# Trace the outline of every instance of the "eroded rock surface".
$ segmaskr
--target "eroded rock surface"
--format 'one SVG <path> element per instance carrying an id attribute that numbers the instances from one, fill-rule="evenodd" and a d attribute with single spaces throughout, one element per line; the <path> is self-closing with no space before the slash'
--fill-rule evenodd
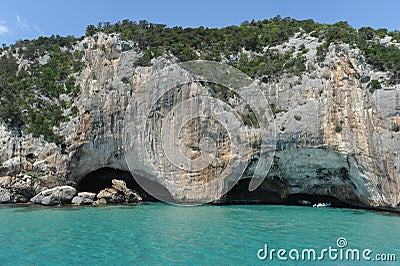
<path id="1" fill-rule="evenodd" d="M 93 203 L 96 199 L 96 193 L 86 192 L 80 192 L 72 199 L 71 203 L 75 205 L 92 205 Z"/>
<path id="2" fill-rule="evenodd" d="M 28 202 L 30 198 L 32 198 L 35 194 L 36 189 L 41 185 L 33 183 L 32 177 L 27 175 L 20 174 L 16 176 L 6 176 L 0 177 L 0 203 L 23 203 Z"/>
<path id="3" fill-rule="evenodd" d="M 142 199 L 136 192 L 128 188 L 127 187 L 125 181 L 121 180 L 113 179 L 112 182 L 112 188 L 106 188 L 100 191 L 97 195 L 97 199 L 100 200 L 104 199 L 107 203 L 132 203 L 141 201 Z"/>
<path id="4" fill-rule="evenodd" d="M 370 79 L 384 81 L 388 74 L 372 70 L 358 49 L 345 44 L 331 45 L 324 62 L 316 60 L 316 48 L 320 44 L 316 38 L 308 36 L 292 38 L 286 45 L 287 49 L 305 44 L 307 49 L 307 71 L 299 77 L 286 75 L 262 85 L 264 93 L 272 105 L 276 115 L 277 141 L 275 159 L 270 172 L 261 186 L 266 192 L 272 191 L 284 198 L 296 194 L 331 195 L 351 204 L 355 202 L 365 206 L 399 208 L 400 198 L 400 132 L 392 129 L 394 124 L 400 125 L 400 92 L 399 85 L 385 86 L 381 89 L 371 93 L 368 88 Z M 79 110 L 78 116 L 63 124 L 55 131 L 65 137 L 66 141 L 62 147 L 31 136 L 9 131 L 4 126 L 0 126 L 0 176 L 14 178 L 26 174 L 31 175 L 31 179 L 0 183 L 0 202 L 13 202 L 26 200 L 43 189 L 64 184 L 76 184 L 89 173 L 103 167 L 129 171 L 125 159 L 123 143 L 124 113 L 132 97 L 138 97 L 145 102 L 157 92 L 151 89 L 145 94 L 135 94 L 139 85 L 158 70 L 173 63 L 175 59 L 164 56 L 152 61 L 152 66 L 133 68 L 133 63 L 140 55 L 133 43 L 122 42 L 116 34 L 106 35 L 101 33 L 94 38 L 89 36 L 73 49 L 83 50 L 85 67 L 76 83 L 83 90 L 75 102 Z M 196 175 L 176 171 L 170 174 L 191 182 L 204 182 L 206 175 L 223 167 L 223 161 L 207 173 Z M 119 202 L 127 199 L 119 197 L 119 189 L 113 188 L 103 192 L 102 197 Z M 32 201 L 36 202 L 55 203 L 56 199 L 46 192 Z M 148 121 L 163 122 L 156 112 L 151 114 Z M 243 178 L 250 178 L 253 166 L 251 160 Z M 201 134 L 198 127 L 188 126 L 187 132 Z M 189 151 L 195 157 L 197 152 L 195 147 Z M 173 98 L 163 104 L 175 104 Z M 125 76 L 129 82 L 121 82 Z"/>
<path id="5" fill-rule="evenodd" d="M 77 191 L 74 187 L 68 186 L 57 186 L 57 187 L 49 189 L 47 189 L 41 192 L 35 196 L 30 200 L 32 203 L 46 205 L 52 205 L 67 204 L 71 203 L 71 201 L 77 193 Z"/>

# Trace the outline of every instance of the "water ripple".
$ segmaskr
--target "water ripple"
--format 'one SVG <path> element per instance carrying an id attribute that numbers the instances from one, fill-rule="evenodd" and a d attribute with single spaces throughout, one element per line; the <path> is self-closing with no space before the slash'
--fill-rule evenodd
<path id="1" fill-rule="evenodd" d="M 382 252 L 399 254 L 400 217 L 382 215 L 370 212 L 329 208 L 323 209 L 283 206 L 206 206 L 189 208 L 157 203 L 148 203 L 135 206 L 82 207 L 76 208 L 67 207 L 53 208 L 34 207 L 0 208 L 0 263 L 7 265 L 90 265 L 94 264 L 103 265 L 125 264 L 146 265 L 175 264 L 218 265 L 246 265 L 263 264 L 256 256 L 257 250 L 267 244 L 271 247 L 288 249 L 295 248 L 325 248 L 330 245 L 335 246 L 337 237 L 346 237 L 351 248 L 368 248 Z"/>

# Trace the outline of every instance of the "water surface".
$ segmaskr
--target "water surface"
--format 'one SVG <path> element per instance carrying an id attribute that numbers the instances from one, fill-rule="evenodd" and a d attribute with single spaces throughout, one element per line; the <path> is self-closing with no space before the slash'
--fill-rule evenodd
<path id="1" fill-rule="evenodd" d="M 135 206 L 79 207 L 59 207 L 49 208 L 34 206 L 16 207 L 4 206 L 0 207 L 0 263 L 8 265 L 69 265 L 74 264 L 127 265 L 193 264 L 210 265 L 262 265 L 271 264 L 270 257 L 263 261 L 258 259 L 257 252 L 267 244 L 269 248 L 296 249 L 300 250 L 308 248 L 320 250 L 329 246 L 337 248 L 336 240 L 343 236 L 347 241 L 347 248 L 371 249 L 374 253 L 397 254 L 397 264 L 400 264 L 400 216 L 388 215 L 360 210 L 287 206 L 272 206 L 260 205 L 181 207 L 160 203 L 145 203 Z M 272 262 L 276 264 L 310 265 L 310 261 L 281 261 L 275 257 Z M 365 261 L 345 261 L 346 265 L 366 265 Z M 323 264 L 339 265 L 344 261 L 323 260 Z M 381 265 L 396 265 L 396 262 L 387 262 Z"/>

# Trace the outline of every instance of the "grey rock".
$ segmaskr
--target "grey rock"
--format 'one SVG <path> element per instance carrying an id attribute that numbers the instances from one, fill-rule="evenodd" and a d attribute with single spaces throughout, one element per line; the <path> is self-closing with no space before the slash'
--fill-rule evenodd
<path id="1" fill-rule="evenodd" d="M 99 200 L 103 199 L 108 203 L 121 203 L 125 202 L 125 195 L 121 192 L 113 188 L 107 188 L 102 190 L 97 194 L 98 201 Z"/>
<path id="2" fill-rule="evenodd" d="M 0 203 L 24 203 L 28 201 L 35 193 L 35 188 L 30 176 L 26 175 L 18 175 L 13 177 L 9 176 L 0 177 Z"/>
<path id="3" fill-rule="evenodd" d="M 130 203 L 142 201 L 142 199 L 139 195 L 139 194 L 132 190 L 128 188 L 127 189 L 126 183 L 125 181 L 116 179 L 113 179 L 112 182 L 112 187 L 123 194 L 124 194 L 125 198 L 125 202 Z"/>
<path id="4" fill-rule="evenodd" d="M 112 182 L 112 187 L 118 191 L 125 193 L 125 192 L 129 191 L 129 190 L 126 185 L 126 182 L 122 180 L 117 179 L 113 179 Z"/>
<path id="5" fill-rule="evenodd" d="M 107 188 L 102 190 L 97 194 L 97 198 L 106 200 L 107 203 L 132 203 L 142 201 L 142 198 L 134 191 L 128 188 L 127 189 L 126 183 L 125 181 L 116 179 L 112 179 L 112 188 Z"/>
<path id="6" fill-rule="evenodd" d="M 54 188 L 45 190 L 41 192 L 29 200 L 33 203 L 38 204 L 48 205 L 65 204 L 69 204 L 73 198 L 77 193 L 76 189 L 74 187 L 68 186 L 59 186 Z"/>
<path id="7" fill-rule="evenodd" d="M 126 202 L 128 203 L 132 203 L 139 202 L 143 200 L 141 196 L 137 193 L 136 192 L 132 192 L 126 195 L 125 196 Z"/>
<path id="8" fill-rule="evenodd" d="M 12 202 L 12 194 L 8 189 L 0 188 L 0 203 L 8 203 Z"/>
<path id="9" fill-rule="evenodd" d="M 128 42 L 122 41 L 121 44 L 121 51 L 123 52 L 128 51 L 132 49 L 132 47 Z"/>
<path id="10" fill-rule="evenodd" d="M 76 205 L 82 205 L 83 199 L 82 197 L 76 196 L 71 200 L 71 204 Z"/>
<path id="11" fill-rule="evenodd" d="M 14 197 L 13 202 L 16 203 L 25 203 L 29 202 L 29 198 L 31 197 L 28 198 L 23 195 L 17 194 L 15 194 Z"/>
<path id="12" fill-rule="evenodd" d="M 50 195 L 46 196 L 45 195 L 42 199 L 41 197 L 40 204 L 49 206 L 56 205 L 58 203 L 55 198 Z"/>
<path id="13" fill-rule="evenodd" d="M 39 57 L 38 60 L 40 65 L 44 65 L 48 63 L 50 61 L 51 57 L 47 54 L 46 55 Z"/>
<path id="14" fill-rule="evenodd" d="M 78 196 L 92 200 L 95 200 L 96 198 L 96 193 L 88 192 L 80 192 L 79 191 Z"/>
<path id="15" fill-rule="evenodd" d="M 107 204 L 107 202 L 104 198 L 100 198 L 102 199 L 99 199 L 93 202 L 93 205 L 103 205 Z"/>
<path id="16" fill-rule="evenodd" d="M 87 192 L 79 192 L 77 196 L 76 196 L 72 199 L 71 203 L 75 205 L 92 205 L 96 198 L 96 194 L 95 193 Z"/>

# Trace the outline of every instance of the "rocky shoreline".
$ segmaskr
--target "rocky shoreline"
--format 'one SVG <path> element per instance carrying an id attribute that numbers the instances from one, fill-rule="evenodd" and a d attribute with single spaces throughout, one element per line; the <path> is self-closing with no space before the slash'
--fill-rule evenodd
<path id="1" fill-rule="evenodd" d="M 60 184 L 50 188 L 43 187 L 30 176 L 26 174 L 14 177 L 0 177 L 0 205 L 26 205 L 61 206 L 101 206 L 113 204 L 135 204 L 155 199 L 149 199 L 147 195 L 143 195 L 144 191 L 141 191 L 141 195 L 134 189 L 128 188 L 127 183 L 123 180 L 116 178 L 111 179 L 111 187 L 105 187 L 96 193 L 87 191 L 79 191 L 79 187 L 65 184 Z M 265 197 L 258 197 L 258 194 L 251 195 L 235 194 L 239 192 L 243 193 L 243 190 L 237 191 L 233 189 L 224 200 L 226 201 L 210 203 L 210 205 L 250 205 L 254 204 L 269 205 L 300 205 L 297 198 L 281 198 L 279 194 L 273 195 L 266 195 L 269 193 L 263 193 Z M 334 202 L 333 207 L 352 209 L 361 209 L 396 215 L 400 215 L 400 209 L 381 206 L 365 206 L 358 204 L 351 204 L 338 202 Z"/>
<path id="2" fill-rule="evenodd" d="M 117 179 L 112 179 L 112 186 L 109 188 L 104 188 L 97 193 L 89 192 L 79 192 L 75 187 L 67 185 L 63 185 L 48 189 L 43 190 L 29 199 L 24 198 L 23 196 L 19 194 L 15 195 L 14 202 L 1 202 L 0 205 L 19 206 L 27 206 L 31 205 L 44 206 L 95 206 L 118 205 L 137 205 L 135 204 L 146 202 L 135 190 L 128 188 L 125 181 Z M 224 205 L 286 205 L 291 206 L 295 205 L 302 206 L 302 204 L 281 199 L 281 201 L 271 200 L 270 202 L 250 200 L 235 200 L 224 202 L 217 202 L 206 204 L 209 205 L 215 205 L 219 206 Z M 352 205 L 340 205 L 334 204 L 333 207 L 351 209 L 358 209 L 376 212 L 391 215 L 400 215 L 400 210 L 398 209 L 383 207 L 372 207 Z M 4 193 L 1 199 L 4 199 Z"/>
<path id="3" fill-rule="evenodd" d="M 86 192 L 78 192 L 73 186 L 59 186 L 42 191 L 29 200 L 31 203 L 49 206 L 70 204 L 79 206 L 82 205 L 100 205 L 112 203 L 136 203 L 142 201 L 142 199 L 138 194 L 138 193 L 128 188 L 123 180 L 113 179 L 111 188 L 105 188 L 98 193 Z"/>

